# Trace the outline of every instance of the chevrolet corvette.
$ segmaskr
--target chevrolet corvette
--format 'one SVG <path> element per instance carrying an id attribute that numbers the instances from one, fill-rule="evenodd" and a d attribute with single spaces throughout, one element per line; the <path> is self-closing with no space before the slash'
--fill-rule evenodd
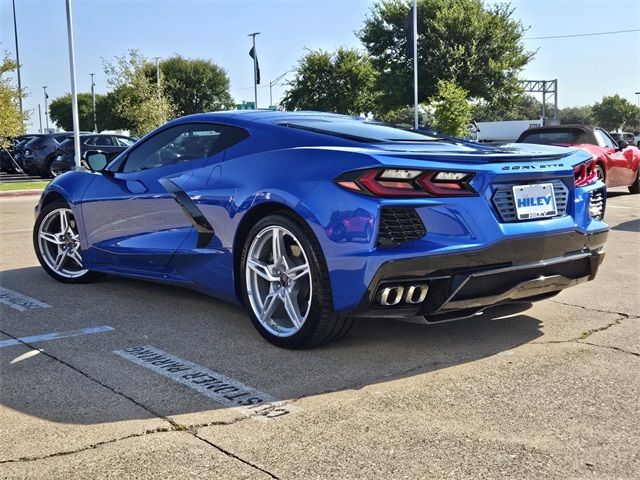
<path id="1" fill-rule="evenodd" d="M 186 287 L 244 306 L 258 333 L 275 345 L 287 348 L 305 348 L 333 341 L 347 334 L 356 317 L 424 317 L 429 323 L 472 317 L 493 306 L 514 302 L 526 304 L 551 297 L 566 288 L 594 278 L 602 260 L 609 226 L 603 222 L 606 194 L 591 154 L 582 150 L 522 144 L 491 147 L 351 117 L 328 113 L 247 111 L 198 114 L 174 120 L 152 132 L 113 159 L 101 151 L 86 152 L 87 169 L 70 171 L 52 180 L 37 203 L 33 240 L 37 257 L 44 270 L 55 279 L 69 284 L 92 281 L 107 273 Z"/>
<path id="2" fill-rule="evenodd" d="M 623 186 L 628 187 L 630 193 L 636 194 L 640 193 L 640 149 L 622 140 L 615 141 L 603 128 L 581 125 L 557 125 L 531 128 L 524 131 L 516 141 L 518 143 L 531 143 L 581 148 L 592 154 L 598 174 L 598 178 L 604 182 L 607 188 Z"/>

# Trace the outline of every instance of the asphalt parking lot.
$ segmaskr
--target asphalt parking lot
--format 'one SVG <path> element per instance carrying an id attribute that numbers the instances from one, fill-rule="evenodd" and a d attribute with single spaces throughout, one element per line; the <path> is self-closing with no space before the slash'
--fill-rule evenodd
<path id="1" fill-rule="evenodd" d="M 610 194 L 606 220 L 611 226 L 606 258 L 597 278 L 518 314 L 504 310 L 493 315 L 433 326 L 386 320 L 359 320 L 346 339 L 326 347 L 302 352 L 277 349 L 261 339 L 241 309 L 184 289 L 111 277 L 89 286 L 57 284 L 38 266 L 30 239 L 36 196 L 0 198 L 1 233 L 0 350 L 0 477 L 5 478 L 299 478 L 637 478 L 640 465 L 640 198 L 616 188 Z"/>

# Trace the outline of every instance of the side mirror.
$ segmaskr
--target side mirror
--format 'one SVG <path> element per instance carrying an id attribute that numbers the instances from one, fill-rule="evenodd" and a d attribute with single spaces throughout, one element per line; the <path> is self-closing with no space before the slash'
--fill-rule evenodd
<path id="1" fill-rule="evenodd" d="M 619 150 L 621 150 L 629 146 L 628 142 L 625 142 L 627 141 L 620 139 L 622 140 L 617 141 Z"/>
<path id="2" fill-rule="evenodd" d="M 108 163 L 107 155 L 105 153 L 98 151 L 86 151 L 84 158 L 85 162 L 89 169 L 94 172 L 101 172 L 104 170 Z"/>

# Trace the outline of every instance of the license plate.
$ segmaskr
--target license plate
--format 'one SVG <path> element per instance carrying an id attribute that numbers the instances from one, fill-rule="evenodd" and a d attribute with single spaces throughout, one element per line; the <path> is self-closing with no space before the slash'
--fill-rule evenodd
<path id="1" fill-rule="evenodd" d="M 547 184 L 518 185 L 513 187 L 513 195 L 518 220 L 552 217 L 557 215 L 557 210 L 554 193 L 553 184 Z"/>

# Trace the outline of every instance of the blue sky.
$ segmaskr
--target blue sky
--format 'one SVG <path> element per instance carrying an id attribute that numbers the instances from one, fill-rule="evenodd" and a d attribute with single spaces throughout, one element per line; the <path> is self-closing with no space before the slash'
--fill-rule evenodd
<path id="1" fill-rule="evenodd" d="M 89 73 L 96 73 L 96 92 L 107 92 L 101 59 L 123 54 L 129 48 L 139 48 L 146 57 L 165 57 L 177 53 L 187 57 L 209 57 L 226 69 L 231 79 L 232 94 L 237 101 L 253 99 L 253 76 L 248 33 L 259 31 L 257 46 L 263 84 L 259 90 L 259 106 L 267 106 L 269 102 L 268 82 L 293 67 L 307 49 L 333 49 L 339 46 L 361 47 L 353 32 L 360 28 L 374 0 L 73 0 L 78 89 L 82 91 L 90 91 Z M 598 100 L 604 95 L 619 94 L 635 103 L 640 86 L 640 32 L 615 35 L 524 41 L 528 50 L 539 50 L 523 74 L 528 79 L 559 79 L 559 106 L 584 105 Z M 69 71 L 64 0 L 16 0 L 23 87 L 27 88 L 26 108 L 33 109 L 32 126 L 37 127 L 37 104 L 43 102 L 42 86 L 47 84 L 50 99 L 70 91 Z M 640 27 L 640 0 L 514 0 L 515 18 L 529 28 L 526 37 L 636 29 Z M 11 0 L 0 0 L 0 49 L 14 53 Z M 282 96 L 284 85 L 273 88 L 274 102 Z"/>

